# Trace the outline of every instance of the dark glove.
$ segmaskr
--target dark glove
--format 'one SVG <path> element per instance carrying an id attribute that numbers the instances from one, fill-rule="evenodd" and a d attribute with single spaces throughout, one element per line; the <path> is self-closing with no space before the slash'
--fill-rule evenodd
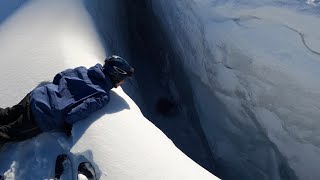
<path id="1" fill-rule="evenodd" d="M 65 122 L 64 125 L 64 131 L 69 138 L 72 134 L 72 125 L 69 124 Z"/>

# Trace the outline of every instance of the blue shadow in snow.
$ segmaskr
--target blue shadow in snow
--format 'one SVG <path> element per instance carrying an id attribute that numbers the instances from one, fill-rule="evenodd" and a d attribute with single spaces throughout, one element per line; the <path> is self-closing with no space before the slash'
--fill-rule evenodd
<path id="1" fill-rule="evenodd" d="M 74 146 L 79 140 L 91 124 L 102 117 L 103 116 L 107 114 L 111 114 L 116 113 L 125 109 L 130 109 L 130 108 L 127 102 L 120 96 L 115 92 L 114 91 L 110 91 L 110 102 L 104 107 L 93 114 L 89 117 L 83 120 L 80 121 L 81 125 L 75 126 L 74 124 L 73 128 L 72 133 L 72 143 L 70 147 Z M 81 153 L 75 154 L 69 154 L 73 162 L 73 164 L 79 164 L 82 162 L 91 162 L 95 170 L 97 179 L 98 178 L 99 180 L 101 176 L 101 172 L 98 165 L 93 161 L 93 156 L 94 156 L 91 150 L 87 150 L 87 151 Z M 73 169 L 75 173 L 78 170 L 74 167 Z M 77 132 L 73 133 L 75 131 Z"/>
<path id="2" fill-rule="evenodd" d="M 92 123 L 99 119 L 103 116 L 107 114 L 111 114 L 116 113 L 125 109 L 130 109 L 130 108 L 127 102 L 120 96 L 115 92 L 111 90 L 110 93 L 110 102 L 104 107 L 88 117 L 80 122 L 82 124 L 79 126 L 74 126 L 72 127 L 77 129 L 73 129 L 72 132 L 76 131 L 77 133 L 72 134 L 73 141 L 73 145 L 70 146 L 72 146 L 77 143 L 84 133 Z"/>
<path id="3" fill-rule="evenodd" d="M 30 1 L 28 0 L 1 0 L 0 3 L 0 24 L 4 22 L 8 17 L 12 15 L 21 7 L 26 3 Z"/>

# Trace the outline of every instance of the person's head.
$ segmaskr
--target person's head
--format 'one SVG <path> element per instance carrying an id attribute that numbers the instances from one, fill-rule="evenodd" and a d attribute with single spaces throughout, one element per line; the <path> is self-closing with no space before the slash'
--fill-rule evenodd
<path id="1" fill-rule="evenodd" d="M 127 77 L 131 77 L 132 76 L 134 72 L 134 68 L 133 68 L 129 65 L 127 61 L 120 57 L 115 55 L 114 55 L 105 59 L 105 63 L 103 67 L 103 70 L 105 74 L 109 75 L 110 78 L 115 88 L 119 86 L 124 82 Z"/>

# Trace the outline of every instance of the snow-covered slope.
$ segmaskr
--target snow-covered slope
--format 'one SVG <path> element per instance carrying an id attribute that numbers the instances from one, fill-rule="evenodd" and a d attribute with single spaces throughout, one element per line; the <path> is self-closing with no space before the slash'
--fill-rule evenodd
<path id="1" fill-rule="evenodd" d="M 219 170 L 223 178 L 236 179 L 320 179 L 320 154 L 319 145 L 320 125 L 319 121 L 320 113 L 320 85 L 317 80 L 320 75 L 320 26 L 318 1 L 259 0 L 255 1 L 239 0 L 222 1 L 218 0 L 191 0 L 177 1 L 165 0 L 161 1 L 153 0 L 149 5 L 167 33 L 170 42 L 190 78 L 198 111 L 202 125 L 212 149 Z"/>
<path id="2" fill-rule="evenodd" d="M 76 124 L 72 130 L 73 136 L 69 138 L 58 132 L 44 133 L 32 139 L 17 143 L 7 143 L 0 151 L 0 173 L 4 173 L 7 179 L 48 179 L 53 177 L 54 163 L 56 157 L 59 153 L 71 150 L 71 155 L 75 170 L 77 168 L 76 163 L 83 160 L 88 160 L 93 163 L 101 179 L 124 180 L 130 180 L 197 179 L 218 179 L 199 166 L 175 147 L 173 143 L 158 129 L 154 125 L 144 118 L 139 109 L 131 99 L 120 88 L 111 92 L 111 102 L 104 108 L 86 120 Z M 62 0 L 30 0 L 25 3 L 21 1 L 9 1 L 1 4 L 0 10 L 11 8 L 12 12 L 1 17 L 0 32 L 0 45 L 1 49 L 0 74 L 1 79 L 0 94 L 1 107 L 9 106 L 16 103 L 42 80 L 51 80 L 56 73 L 67 68 L 83 65 L 90 66 L 102 61 L 105 56 L 104 48 L 85 8 L 82 1 L 72 0 L 68 1 Z"/>

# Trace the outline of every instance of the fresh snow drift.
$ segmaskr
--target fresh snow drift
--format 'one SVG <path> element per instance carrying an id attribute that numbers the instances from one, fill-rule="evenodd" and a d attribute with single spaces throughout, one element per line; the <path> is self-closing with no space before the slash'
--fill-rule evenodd
<path id="1" fill-rule="evenodd" d="M 4 174 L 7 179 L 46 179 L 53 178 L 55 158 L 58 154 L 65 153 L 71 150 L 70 156 L 72 157 L 73 169 L 77 170 L 77 164 L 82 161 L 89 161 L 95 166 L 97 175 L 100 179 L 127 180 L 199 179 L 203 180 L 218 179 L 195 163 L 178 149 L 174 145 L 166 136 L 143 116 L 137 105 L 119 88 L 111 92 L 111 101 L 106 107 L 85 120 L 74 125 L 70 139 L 60 132 L 44 133 L 32 139 L 17 143 L 7 143 L 0 151 L 0 173 Z M 72 0 L 68 1 L 62 0 L 30 0 L 25 3 L 21 1 L 8 1 L 8 5 L 1 3 L 0 11 L 7 8 L 12 8 L 12 14 L 1 17 L 0 32 L 0 45 L 1 49 L 0 74 L 1 79 L 0 94 L 1 107 L 10 106 L 18 102 L 22 97 L 36 86 L 41 81 L 46 80 L 51 81 L 56 73 L 65 69 L 83 65 L 88 67 L 102 61 L 106 54 L 89 15 L 83 5 L 82 1 Z"/>
<path id="2" fill-rule="evenodd" d="M 160 21 L 177 56 L 181 58 L 179 62 L 188 74 L 201 123 L 214 154 L 216 165 L 224 179 L 320 179 L 320 172 L 318 168 L 320 164 L 320 125 L 319 121 L 320 113 L 320 84 L 318 79 L 320 75 L 320 38 L 319 1 L 255 0 L 251 1 L 243 0 L 191 0 L 177 1 L 165 0 L 161 1 L 152 0 L 149 4 L 158 20 Z"/>

